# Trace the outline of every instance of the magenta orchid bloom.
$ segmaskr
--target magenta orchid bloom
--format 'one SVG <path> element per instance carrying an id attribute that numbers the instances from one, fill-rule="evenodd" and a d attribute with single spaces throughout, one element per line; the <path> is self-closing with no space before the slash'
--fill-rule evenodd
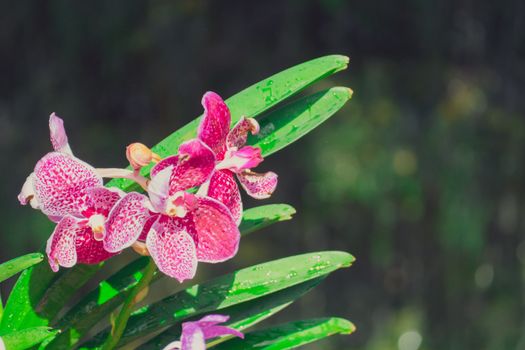
<path id="1" fill-rule="evenodd" d="M 202 99 L 202 104 L 205 110 L 204 114 L 198 129 L 198 138 L 211 148 L 215 155 L 217 163 L 213 173 L 209 180 L 201 188 L 199 193 L 221 201 L 228 207 L 236 223 L 240 223 L 242 212 L 242 204 L 239 190 L 234 178 L 234 174 L 242 186 L 251 197 L 258 199 L 268 198 L 274 191 L 277 185 L 277 176 L 274 172 L 256 173 L 250 170 L 263 161 L 260 148 L 245 145 L 249 132 L 256 135 L 259 131 L 259 125 L 255 119 L 242 117 L 230 131 L 231 116 L 229 109 L 220 96 L 212 92 L 207 92 Z"/>
<path id="2" fill-rule="evenodd" d="M 104 250 L 101 240 L 105 230 L 105 220 L 111 208 L 123 194 L 120 190 L 103 188 L 102 178 L 93 167 L 74 156 L 69 145 L 62 119 L 53 113 L 50 117 L 49 124 L 52 144 L 55 151 L 46 155 L 38 161 L 33 172 L 27 179 L 23 186 L 18 198 L 22 205 L 30 204 L 33 208 L 41 210 L 45 214 L 53 221 L 58 223 L 48 242 L 46 250 L 51 268 L 56 272 L 60 266 L 71 267 L 78 262 L 90 264 L 98 263 L 114 255 Z"/>
<path id="3" fill-rule="evenodd" d="M 188 322 L 184 322 L 182 325 L 182 333 L 180 341 L 173 342 L 167 345 L 163 350 L 206 350 L 206 340 L 217 337 L 227 335 L 231 335 L 244 338 L 244 335 L 240 332 L 230 327 L 219 325 L 217 324 L 226 322 L 230 317 L 223 315 L 213 314 L 204 317 L 198 321 Z"/>
<path id="4" fill-rule="evenodd" d="M 182 144 L 177 155 L 166 158 L 155 165 L 151 171 L 151 180 L 148 185 L 148 197 L 135 192 L 129 193 L 116 204 L 109 216 L 107 226 L 107 233 L 104 239 L 104 248 L 110 252 L 116 252 L 132 245 L 138 240 L 145 241 L 147 249 L 160 271 L 180 281 L 193 278 L 195 274 L 198 261 L 212 263 L 222 262 L 233 257 L 237 253 L 240 237 L 240 233 L 227 207 L 217 200 L 203 195 L 185 192 L 202 184 L 209 178 L 215 167 L 215 157 L 213 151 L 200 140 L 195 139 Z"/>

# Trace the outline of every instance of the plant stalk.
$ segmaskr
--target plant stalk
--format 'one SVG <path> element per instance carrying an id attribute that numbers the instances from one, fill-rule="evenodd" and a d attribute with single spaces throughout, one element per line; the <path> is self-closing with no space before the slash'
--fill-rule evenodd
<path id="1" fill-rule="evenodd" d="M 111 350 L 115 348 L 120 340 L 123 334 L 132 311 L 135 304 L 139 301 L 137 297 L 141 291 L 148 287 L 154 276 L 156 268 L 154 261 L 150 258 L 147 266 L 145 267 L 143 276 L 126 299 L 112 327 L 112 329 L 101 350 Z"/>

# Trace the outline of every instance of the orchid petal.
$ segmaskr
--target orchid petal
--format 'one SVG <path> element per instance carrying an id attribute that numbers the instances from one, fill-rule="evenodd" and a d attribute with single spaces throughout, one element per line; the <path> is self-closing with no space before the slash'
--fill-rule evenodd
<path id="1" fill-rule="evenodd" d="M 66 216 L 56 226 L 53 233 L 48 239 L 46 247 L 46 251 L 51 269 L 55 272 L 59 271 L 59 266 L 67 267 L 71 267 L 75 265 L 77 261 L 76 242 L 76 237 L 78 232 L 83 229 L 78 225 L 78 219 L 71 216 Z"/>
<path id="2" fill-rule="evenodd" d="M 19 195 L 18 194 L 18 199 L 21 205 L 25 205 L 29 203 L 33 208 L 38 209 L 39 207 L 38 199 L 35 197 L 34 184 L 34 180 L 35 176 L 32 172 L 26 179 L 26 180 L 23 186 Z"/>
<path id="3" fill-rule="evenodd" d="M 214 172 L 209 182 L 207 193 L 208 196 L 217 200 L 225 205 L 229 210 L 235 223 L 239 225 L 241 220 L 243 207 L 241 197 L 238 186 L 235 180 L 234 175 L 230 170 L 219 170 Z"/>
<path id="4" fill-rule="evenodd" d="M 192 212 L 194 229 L 190 227 L 186 230 L 191 233 L 193 229 L 196 233 L 197 257 L 199 261 L 213 263 L 224 261 L 230 259 L 237 253 L 240 237 L 240 233 L 236 224 L 232 217 L 230 212 L 226 206 L 220 202 L 210 197 L 203 197 L 197 196 L 198 203 L 196 207 Z"/>
<path id="5" fill-rule="evenodd" d="M 228 169 L 234 172 L 238 173 L 244 170 L 250 169 L 255 167 L 259 165 L 263 160 L 261 153 L 261 149 L 257 147 L 249 146 L 243 146 L 240 150 L 234 151 L 228 151 L 226 156 L 224 160 L 217 164 L 216 169 Z"/>
<path id="6" fill-rule="evenodd" d="M 180 350 L 181 348 L 181 342 L 179 341 L 174 341 L 165 346 L 162 350 Z M 2 350 L 1 347 L 0 350 Z"/>
<path id="7" fill-rule="evenodd" d="M 152 178 L 156 176 L 159 172 L 168 167 L 172 166 L 173 168 L 177 166 L 179 157 L 177 155 L 173 155 L 165 158 L 161 160 L 156 164 L 153 166 L 150 172 L 150 175 Z"/>
<path id="8" fill-rule="evenodd" d="M 198 323 L 200 327 L 209 326 L 210 326 L 214 325 L 228 321 L 230 317 L 228 315 L 214 314 L 209 314 L 197 321 L 194 322 Z"/>
<path id="9" fill-rule="evenodd" d="M 259 123 L 253 118 L 247 118 L 242 116 L 235 126 L 231 129 L 227 136 L 226 144 L 228 149 L 235 148 L 240 148 L 246 144 L 249 131 L 253 135 L 258 134 L 260 129 Z"/>
<path id="10" fill-rule="evenodd" d="M 191 322 L 183 323 L 182 328 L 181 345 L 181 350 L 205 350 L 206 348 L 205 338 L 203 332 L 197 324 Z"/>
<path id="11" fill-rule="evenodd" d="M 148 185 L 148 193 L 150 201 L 154 209 L 158 212 L 163 213 L 166 208 L 166 203 L 169 196 L 170 180 L 173 170 L 173 166 L 168 166 L 155 174 L 152 178 Z"/>
<path id="12" fill-rule="evenodd" d="M 55 151 L 73 155 L 69 145 L 67 135 L 64 126 L 64 121 L 53 112 L 50 116 L 49 122 L 50 136 L 51 142 Z"/>
<path id="13" fill-rule="evenodd" d="M 198 138 L 208 145 L 215 153 L 220 160 L 226 150 L 226 146 L 225 142 L 229 131 L 231 120 L 230 112 L 227 106 L 219 95 L 213 92 L 206 92 L 202 99 L 202 104 L 205 110 L 202 119 L 198 128 Z"/>
<path id="14" fill-rule="evenodd" d="M 155 262 L 160 271 L 171 277 L 175 278 L 180 282 L 194 277 L 197 267 L 197 260 L 194 240 L 185 230 L 175 223 L 175 219 L 170 218 L 166 216 L 161 216 L 152 226 L 147 236 L 146 243 L 151 256 Z"/>
<path id="15" fill-rule="evenodd" d="M 97 264 L 117 254 L 108 252 L 104 249 L 103 242 L 98 241 L 94 238 L 94 234 L 89 226 L 86 226 L 81 229 L 77 231 L 76 240 L 75 240 L 77 256 L 77 262 L 85 264 Z"/>
<path id="16" fill-rule="evenodd" d="M 135 192 L 131 192 L 118 201 L 111 211 L 106 222 L 106 234 L 103 241 L 104 247 L 108 252 L 117 252 L 132 245 L 139 237 L 144 226 L 151 215 L 146 206 L 147 197 Z"/>
<path id="17" fill-rule="evenodd" d="M 158 220 L 159 216 L 159 214 L 153 214 L 146 222 L 139 236 L 138 241 L 140 241 L 145 242 L 150 229 L 151 229 L 151 226 Z"/>
<path id="18" fill-rule="evenodd" d="M 95 169 L 88 164 L 70 155 L 57 152 L 52 152 L 40 159 L 35 168 L 34 175 L 34 186 L 35 196 L 39 203 L 40 208 L 44 214 L 54 216 L 64 216 L 68 214 L 78 216 L 83 209 L 87 194 L 87 190 L 93 187 L 98 187 L 103 185 L 102 179 L 96 173 Z"/>
<path id="19" fill-rule="evenodd" d="M 224 326 L 215 326 L 205 327 L 201 326 L 201 329 L 204 334 L 204 339 L 209 339 L 221 336 L 228 335 L 233 335 L 242 338 L 244 338 L 244 336 L 241 332 L 230 327 Z"/>
<path id="20" fill-rule="evenodd" d="M 182 144 L 179 148 L 179 159 L 177 165 L 173 170 L 170 180 L 170 189 L 169 194 L 172 195 L 178 191 L 185 190 L 198 186 L 205 182 L 210 176 L 215 166 L 215 156 L 212 150 L 201 141 L 197 139 L 193 139 Z"/>
<path id="21" fill-rule="evenodd" d="M 183 337 L 186 335 L 184 331 L 192 330 L 194 326 L 200 328 L 203 334 L 205 340 L 221 336 L 228 335 L 233 335 L 244 339 L 244 335 L 240 332 L 230 327 L 219 325 L 219 323 L 223 323 L 229 320 L 229 316 L 225 315 L 213 314 L 204 317 L 197 321 L 187 322 L 183 323 Z"/>
<path id="22" fill-rule="evenodd" d="M 103 214 L 106 218 L 109 214 L 109 213 L 113 207 L 121 198 L 125 196 L 125 192 L 124 192 L 117 188 L 94 187 L 87 190 L 87 209 L 99 214 Z"/>
<path id="23" fill-rule="evenodd" d="M 278 181 L 278 175 L 273 172 L 260 173 L 256 173 L 251 171 L 245 170 L 244 172 L 237 174 L 238 179 L 242 186 L 251 197 L 258 199 L 264 199 L 270 197 L 276 188 Z"/>

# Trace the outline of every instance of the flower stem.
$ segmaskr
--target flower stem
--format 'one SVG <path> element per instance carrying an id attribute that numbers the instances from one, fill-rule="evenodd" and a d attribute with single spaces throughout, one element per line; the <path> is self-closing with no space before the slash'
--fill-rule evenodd
<path id="1" fill-rule="evenodd" d="M 138 171 L 134 171 L 126 169 L 112 168 L 97 168 L 96 170 L 98 174 L 102 177 L 109 178 L 124 178 L 132 180 L 138 183 L 143 189 L 147 191 L 148 185 L 149 180 L 141 175 L 140 175 Z"/>
<path id="2" fill-rule="evenodd" d="M 133 309 L 134 305 L 138 302 L 137 297 L 141 291 L 148 287 L 154 276 L 156 268 L 154 261 L 150 257 L 148 264 L 144 270 L 144 273 L 141 279 L 133 289 L 126 299 L 112 327 L 112 329 L 101 350 L 111 350 L 115 348 L 120 340 L 125 329 L 129 318 Z"/>

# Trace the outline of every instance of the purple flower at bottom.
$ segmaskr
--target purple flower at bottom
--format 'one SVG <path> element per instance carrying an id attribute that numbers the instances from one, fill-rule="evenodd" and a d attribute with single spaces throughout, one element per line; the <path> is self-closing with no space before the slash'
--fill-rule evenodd
<path id="1" fill-rule="evenodd" d="M 167 345 L 163 350 L 206 350 L 206 340 L 217 337 L 227 335 L 233 335 L 244 339 L 244 335 L 240 332 L 230 327 L 218 325 L 218 324 L 226 322 L 229 318 L 229 316 L 216 314 L 208 315 L 197 321 L 185 322 L 182 325 L 182 333 L 180 341 L 175 341 Z"/>

